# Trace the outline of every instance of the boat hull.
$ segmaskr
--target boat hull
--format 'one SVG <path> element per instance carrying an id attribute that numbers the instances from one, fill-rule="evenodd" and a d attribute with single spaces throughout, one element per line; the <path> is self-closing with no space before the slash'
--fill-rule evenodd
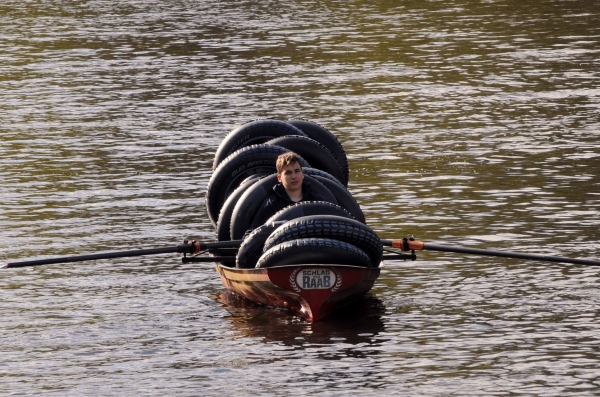
<path id="1" fill-rule="evenodd" d="M 228 267 L 219 264 L 215 264 L 216 269 L 219 274 L 224 285 L 227 289 L 248 299 L 267 305 L 287 309 L 300 315 L 310 322 L 318 321 L 337 308 L 366 293 L 372 288 L 380 273 L 380 268 L 371 268 L 343 265 L 331 265 L 311 264 L 264 268 L 244 269 Z"/>

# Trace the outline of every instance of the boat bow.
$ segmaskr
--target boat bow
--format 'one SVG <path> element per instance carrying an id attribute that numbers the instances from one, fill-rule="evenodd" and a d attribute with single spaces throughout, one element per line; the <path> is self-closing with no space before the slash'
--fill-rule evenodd
<path id="1" fill-rule="evenodd" d="M 370 268 L 346 265 L 333 265 L 311 264 L 265 268 L 243 269 L 227 267 L 220 264 L 215 265 L 223 283 L 229 290 L 247 298 L 271 306 L 284 308 L 299 314 L 311 322 L 317 321 L 336 308 L 368 292 L 373 286 L 380 273 L 380 268 Z"/>

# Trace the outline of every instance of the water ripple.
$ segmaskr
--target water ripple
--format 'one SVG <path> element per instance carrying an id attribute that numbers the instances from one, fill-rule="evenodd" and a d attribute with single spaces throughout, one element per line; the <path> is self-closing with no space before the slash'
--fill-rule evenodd
<path id="1" fill-rule="evenodd" d="M 50 0 L 42 3 L 9 1 L 0 5 L 0 116 L 0 259 L 6 261 L 180 244 L 184 238 L 215 239 L 205 210 L 204 195 L 216 149 L 224 135 L 240 124 L 260 117 L 312 119 L 332 130 L 344 144 L 350 161 L 350 187 L 371 226 L 385 239 L 412 235 L 428 241 L 539 254 L 599 258 L 600 194 L 598 135 L 598 6 L 585 1 L 501 3 L 496 1 L 396 2 L 296 2 L 92 1 L 70 4 Z M 559 396 L 593 394 L 598 386 L 597 270 L 591 267 L 424 251 L 415 262 L 389 261 L 370 295 L 322 323 L 309 324 L 284 312 L 255 305 L 226 292 L 211 266 L 181 263 L 176 255 L 99 261 L 11 270 L 0 278 L 0 307 L 6 321 L 0 329 L 4 394 L 91 395 L 223 395 L 364 395 L 515 394 Z"/>

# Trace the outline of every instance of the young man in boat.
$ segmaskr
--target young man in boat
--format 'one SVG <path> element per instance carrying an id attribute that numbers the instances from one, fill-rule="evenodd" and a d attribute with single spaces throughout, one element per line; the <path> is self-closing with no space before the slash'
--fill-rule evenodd
<path id="1" fill-rule="evenodd" d="M 250 227 L 245 233 L 244 238 L 250 234 L 254 229 L 262 225 L 273 215 L 280 210 L 290 205 L 304 201 L 325 201 L 324 197 L 320 194 L 312 191 L 310 183 L 304 180 L 304 176 L 299 156 L 293 152 L 287 152 L 279 155 L 276 161 L 277 177 L 278 182 L 273 188 L 274 192 L 263 202 L 256 215 Z"/>

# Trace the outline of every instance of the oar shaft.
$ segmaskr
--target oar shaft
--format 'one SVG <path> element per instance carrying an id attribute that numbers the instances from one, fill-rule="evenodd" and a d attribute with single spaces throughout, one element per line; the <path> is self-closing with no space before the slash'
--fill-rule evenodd
<path id="1" fill-rule="evenodd" d="M 596 266 L 600 266 L 600 261 L 596 260 L 571 258 L 514 252 L 501 251 L 495 250 L 469 248 L 458 246 L 440 245 L 416 241 L 397 239 L 399 240 L 382 240 L 383 246 L 389 246 L 406 250 L 426 250 L 469 254 L 487 256 L 534 260 L 554 262 L 578 264 Z"/>
<path id="2" fill-rule="evenodd" d="M 509 252 L 484 249 L 477 249 L 462 247 L 448 247 L 448 246 L 425 243 L 423 249 L 426 250 L 446 252 L 451 252 L 478 255 L 511 258 L 543 261 L 567 263 L 588 265 L 595 266 L 600 266 L 600 261 L 584 259 L 560 257 L 556 256 L 551 256 L 536 254 L 532 254 L 513 252 Z"/>
<path id="3" fill-rule="evenodd" d="M 169 253 L 191 253 L 192 247 L 191 243 L 177 246 L 160 248 L 145 249 L 124 251 L 104 253 L 52 258 L 19 262 L 8 263 L 3 267 L 8 268 L 26 267 L 30 266 L 45 265 L 63 263 L 67 263 L 94 260 L 114 258 L 139 256 L 160 254 Z"/>
<path id="4" fill-rule="evenodd" d="M 182 263 L 193 263 L 214 262 L 223 262 L 234 261 L 236 260 L 236 256 L 195 256 L 191 257 L 183 257 L 182 259 Z"/>
<path id="5" fill-rule="evenodd" d="M 222 248 L 239 247 L 243 240 L 231 240 L 233 241 L 213 242 L 206 243 L 202 242 L 192 241 L 188 244 L 184 244 L 168 247 L 133 250 L 83 255 L 35 260 L 19 262 L 8 263 L 0 268 L 13 268 L 64 263 L 68 263 L 104 259 L 150 255 L 170 253 L 195 254 L 203 250 L 215 249 Z"/>

